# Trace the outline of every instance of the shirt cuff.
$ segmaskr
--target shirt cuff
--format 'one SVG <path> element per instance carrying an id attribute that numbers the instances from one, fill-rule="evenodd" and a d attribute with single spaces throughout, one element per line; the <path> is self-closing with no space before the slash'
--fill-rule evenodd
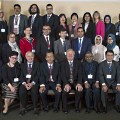
<path id="1" fill-rule="evenodd" d="M 107 85 L 104 83 L 102 83 L 102 85 Z"/>
<path id="2" fill-rule="evenodd" d="M 42 84 L 41 83 L 40 87 L 44 87 L 46 85 Z"/>
<path id="3" fill-rule="evenodd" d="M 97 81 L 95 82 L 99 83 L 99 81 Z"/>
<path id="4" fill-rule="evenodd" d="M 120 83 L 119 83 L 116 85 L 120 85 Z"/>
<path id="5" fill-rule="evenodd" d="M 35 82 L 33 81 L 32 82 L 35 86 Z"/>
<path id="6" fill-rule="evenodd" d="M 25 85 L 26 83 L 27 82 L 22 82 L 22 85 Z"/>

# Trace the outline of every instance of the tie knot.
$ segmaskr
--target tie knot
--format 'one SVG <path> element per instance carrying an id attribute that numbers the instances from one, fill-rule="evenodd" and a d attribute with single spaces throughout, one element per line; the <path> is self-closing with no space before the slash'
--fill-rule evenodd
<path id="1" fill-rule="evenodd" d="M 28 64 L 28 67 L 31 68 L 31 64 Z"/>

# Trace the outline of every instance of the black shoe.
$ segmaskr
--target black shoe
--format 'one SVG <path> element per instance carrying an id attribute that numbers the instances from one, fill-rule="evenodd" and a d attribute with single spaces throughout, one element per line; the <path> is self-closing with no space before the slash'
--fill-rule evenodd
<path id="1" fill-rule="evenodd" d="M 49 111 L 47 106 L 45 109 L 44 107 L 44 111 L 47 112 Z"/>
<path id="2" fill-rule="evenodd" d="M 58 112 L 60 110 L 58 108 L 54 108 L 53 112 Z"/>
<path id="3" fill-rule="evenodd" d="M 79 108 L 75 108 L 75 112 L 78 113 L 80 112 L 80 109 Z"/>
<path id="4" fill-rule="evenodd" d="M 68 110 L 64 110 L 62 111 L 66 114 L 68 114 Z"/>
<path id="5" fill-rule="evenodd" d="M 3 115 L 7 115 L 8 113 L 7 111 L 6 113 L 2 113 Z"/>
<path id="6" fill-rule="evenodd" d="M 88 113 L 90 113 L 90 109 L 87 108 L 85 112 Z"/>
<path id="7" fill-rule="evenodd" d="M 100 113 L 100 109 L 98 108 L 96 108 L 94 109 L 96 113 Z"/>
<path id="8" fill-rule="evenodd" d="M 39 115 L 39 111 L 36 109 L 34 109 L 34 115 Z"/>
<path id="9" fill-rule="evenodd" d="M 116 105 L 118 106 L 115 106 L 116 111 L 119 113 L 120 113 L 120 106 Z"/>
<path id="10" fill-rule="evenodd" d="M 107 107 L 103 107 L 103 113 L 107 113 Z"/>
<path id="11" fill-rule="evenodd" d="M 23 116 L 25 114 L 25 110 L 21 110 L 19 114 L 21 116 Z"/>

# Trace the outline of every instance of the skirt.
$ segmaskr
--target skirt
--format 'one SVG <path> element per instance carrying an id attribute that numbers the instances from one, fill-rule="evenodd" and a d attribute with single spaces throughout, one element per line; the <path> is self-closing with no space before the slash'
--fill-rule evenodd
<path id="1" fill-rule="evenodd" d="M 12 83 L 12 86 L 15 86 L 16 90 L 13 94 L 13 91 L 12 93 L 10 89 L 6 84 L 2 83 L 2 97 L 3 99 L 8 98 L 10 98 L 14 99 L 18 97 L 18 88 L 19 84 L 17 83 Z"/>

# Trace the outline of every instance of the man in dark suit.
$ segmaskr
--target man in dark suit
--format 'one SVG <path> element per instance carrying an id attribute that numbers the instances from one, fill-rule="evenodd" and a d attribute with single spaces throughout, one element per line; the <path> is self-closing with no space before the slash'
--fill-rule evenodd
<path id="1" fill-rule="evenodd" d="M 54 111 L 57 112 L 58 112 L 58 108 L 61 94 L 61 82 L 59 72 L 59 64 L 56 62 L 54 62 L 54 55 L 52 51 L 48 51 L 46 54 L 46 62 L 41 63 L 40 68 L 40 88 L 39 90 L 40 94 L 44 107 L 44 111 L 47 111 L 48 113 L 48 103 L 47 94 L 49 89 L 52 89 L 54 91 L 55 95 Z"/>
<path id="2" fill-rule="evenodd" d="M 81 27 L 80 26 L 77 30 L 77 33 L 78 37 L 73 40 L 72 41 L 72 48 L 75 52 L 75 58 L 80 59 L 78 60 L 82 60 L 87 52 L 90 51 L 91 51 L 92 44 L 91 43 L 91 39 L 84 37 L 84 29 Z"/>
<path id="3" fill-rule="evenodd" d="M 31 16 L 28 18 L 28 24 L 30 28 L 31 26 L 32 33 L 32 37 L 35 37 L 36 38 L 41 36 L 42 35 L 42 31 L 43 21 L 42 17 L 38 14 L 40 14 L 39 6 L 38 8 L 37 4 L 32 4 L 29 9 L 29 12 Z"/>
<path id="4" fill-rule="evenodd" d="M 21 64 L 21 73 L 20 82 L 21 82 L 19 90 L 19 94 L 21 106 L 20 111 L 20 115 L 24 115 L 26 111 L 27 103 L 27 96 L 28 90 L 31 94 L 32 99 L 34 110 L 34 114 L 38 114 L 37 106 L 38 98 L 38 79 L 39 67 L 39 63 L 35 62 L 34 59 L 34 54 L 32 52 L 28 51 L 25 56 L 27 61 Z"/>
<path id="5" fill-rule="evenodd" d="M 100 83 L 102 87 L 101 88 L 101 96 L 102 102 L 104 109 L 105 114 L 107 111 L 107 95 L 108 89 L 112 89 L 113 91 L 114 93 L 115 91 L 116 97 L 115 103 L 117 112 L 120 112 L 120 68 L 119 63 L 113 60 L 114 56 L 114 52 L 111 50 L 107 50 L 106 53 L 106 60 L 101 63 L 100 62 L 99 68 L 98 75 Z"/>
<path id="6" fill-rule="evenodd" d="M 66 59 L 66 51 L 71 48 L 70 41 L 65 39 L 67 35 L 67 33 L 66 29 L 61 29 L 59 33 L 60 39 L 58 39 L 58 40 L 54 42 L 54 52 L 56 59 L 60 62 Z"/>
<path id="7" fill-rule="evenodd" d="M 55 37 L 56 29 L 58 25 L 59 21 L 58 23 L 59 19 L 58 21 L 58 16 L 54 14 L 53 13 L 53 6 L 51 4 L 47 4 L 46 6 L 46 10 L 47 14 L 43 16 L 43 24 L 46 25 L 44 24 L 49 24 L 51 28 L 51 34 L 54 38 Z"/>
<path id="8" fill-rule="evenodd" d="M 24 15 L 20 13 L 21 11 L 21 6 L 19 4 L 15 4 L 14 7 L 14 9 L 15 15 L 10 16 L 9 21 L 8 31 L 9 33 L 14 32 L 16 35 L 16 40 L 19 46 L 19 42 L 20 38 L 24 37 L 24 29 L 26 28 L 27 24 L 27 16 Z"/>
<path id="9" fill-rule="evenodd" d="M 86 112 L 89 113 L 90 111 L 90 107 L 93 106 L 95 111 L 97 112 L 95 113 L 99 113 L 100 111 L 99 107 L 100 99 L 100 95 L 99 82 L 97 78 L 97 74 L 98 64 L 97 62 L 93 60 L 93 54 L 91 52 L 87 52 L 85 55 L 85 61 L 82 62 L 83 75 L 83 79 L 85 88 L 85 96 L 86 108 Z M 92 98 L 93 96 L 93 100 Z"/>
<path id="10" fill-rule="evenodd" d="M 45 61 L 45 57 L 48 50 L 49 50 L 53 51 L 54 49 L 54 47 L 53 47 L 55 39 L 54 38 L 50 36 L 51 29 L 49 25 L 44 25 L 43 28 L 43 35 L 37 39 L 36 52 L 36 54 L 38 58 L 41 62 L 44 61 Z"/>
<path id="11" fill-rule="evenodd" d="M 81 66 L 79 61 L 74 59 L 75 52 L 71 49 L 68 49 L 66 53 L 67 60 L 63 61 L 62 63 L 61 61 L 61 77 L 63 84 L 62 103 L 63 101 L 63 112 L 67 114 L 68 113 L 67 104 L 67 97 L 69 93 L 71 90 L 72 89 L 76 90 L 75 91 L 75 110 L 76 112 L 80 112 L 79 105 L 81 93 L 83 89 L 82 84 L 82 71 Z"/>

